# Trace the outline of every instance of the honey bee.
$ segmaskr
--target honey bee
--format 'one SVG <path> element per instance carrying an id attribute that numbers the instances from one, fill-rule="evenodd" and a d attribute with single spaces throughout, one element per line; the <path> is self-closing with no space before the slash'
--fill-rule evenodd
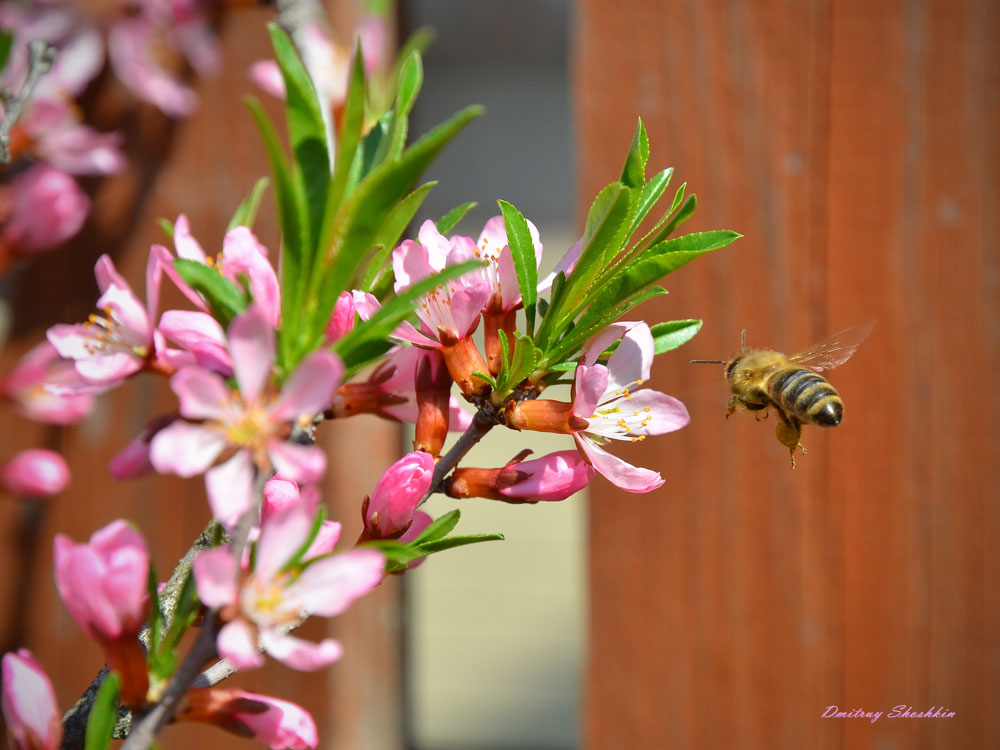
<path id="1" fill-rule="evenodd" d="M 819 372 L 835 368 L 848 360 L 874 328 L 874 322 L 868 322 L 837 333 L 819 343 L 791 356 L 769 349 L 747 349 L 745 343 L 746 329 L 742 335 L 740 352 L 730 360 L 693 360 L 691 362 L 725 364 L 725 376 L 732 393 L 728 406 L 727 418 L 737 410 L 767 413 L 772 406 L 780 418 L 775 430 L 778 441 L 790 450 L 791 466 L 795 468 L 795 450 L 805 451 L 800 442 L 802 424 L 815 424 L 826 427 L 839 425 L 843 415 L 843 402 L 836 390 Z"/>

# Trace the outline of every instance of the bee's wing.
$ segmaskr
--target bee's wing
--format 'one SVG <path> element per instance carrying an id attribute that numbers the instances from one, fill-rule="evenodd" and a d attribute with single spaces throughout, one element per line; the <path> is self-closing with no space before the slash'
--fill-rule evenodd
<path id="1" fill-rule="evenodd" d="M 871 332 L 875 325 L 875 321 L 868 321 L 835 334 L 812 346 L 791 356 L 791 360 L 817 371 L 829 370 L 842 364 L 848 360 Z"/>

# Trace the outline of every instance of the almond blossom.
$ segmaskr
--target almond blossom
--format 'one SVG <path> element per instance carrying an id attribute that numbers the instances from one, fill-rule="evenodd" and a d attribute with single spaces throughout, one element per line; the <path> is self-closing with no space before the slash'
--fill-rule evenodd
<path id="1" fill-rule="evenodd" d="M 128 283 L 117 271 L 109 256 L 103 255 L 96 261 L 95 274 L 102 295 L 96 304 L 102 314 L 92 314 L 86 323 L 74 325 L 55 325 L 48 330 L 47 337 L 61 356 L 74 361 L 77 372 L 91 385 L 110 388 L 154 362 L 161 339 L 154 326 L 163 267 L 171 262 L 169 256 L 160 246 L 152 246 L 146 268 L 146 304 L 141 302 Z"/>
<path id="2" fill-rule="evenodd" d="M 311 615 L 331 617 L 343 612 L 353 600 L 367 593 L 379 583 L 383 576 L 384 561 L 381 552 L 369 549 L 355 549 L 344 553 L 301 559 L 302 546 L 308 539 L 314 524 L 313 515 L 304 503 L 296 503 L 262 521 L 251 568 L 243 572 L 228 547 L 219 547 L 201 552 L 195 559 L 193 569 L 199 597 L 204 606 L 220 609 L 220 616 L 226 623 L 219 632 L 217 646 L 219 654 L 240 670 L 260 666 L 265 662 L 258 650 L 258 642 L 269 655 L 298 670 L 318 670 L 337 660 L 343 652 L 340 644 L 331 638 L 315 643 L 287 634 L 286 630 Z"/>
<path id="3" fill-rule="evenodd" d="M 474 271 L 457 278 L 447 281 L 420 298 L 416 313 L 422 324 L 420 331 L 408 322 L 402 323 L 394 332 L 395 337 L 421 347 L 439 349 L 454 380 L 465 395 L 469 397 L 483 394 L 489 386 L 471 373 L 487 369 L 485 361 L 470 338 L 478 324 L 480 315 L 491 294 L 490 284 Z M 440 234 L 433 222 L 428 219 L 420 228 L 417 241 L 407 240 L 394 250 L 392 256 L 396 292 L 400 293 L 416 283 L 450 266 L 476 259 L 476 247 L 470 237 L 456 236 L 449 239 Z"/>
<path id="4" fill-rule="evenodd" d="M 180 400 L 179 412 L 187 421 L 179 420 L 158 432 L 151 441 L 150 460 L 157 471 L 188 477 L 205 472 L 209 500 L 214 516 L 229 529 L 251 507 L 254 470 L 268 472 L 275 469 L 296 482 L 315 482 L 325 471 L 326 459 L 321 447 L 288 442 L 294 424 L 305 424 L 328 407 L 343 375 L 343 364 L 330 351 L 317 351 L 303 359 L 278 391 L 269 385 L 275 358 L 275 333 L 261 307 L 255 304 L 233 320 L 228 329 L 229 350 L 238 391 L 230 388 L 218 373 L 196 366 L 183 367 L 171 379 L 171 387 Z M 235 450 L 223 463 L 210 469 L 226 449 Z"/>
<path id="5" fill-rule="evenodd" d="M 80 392 L 87 384 L 80 376 L 71 360 L 62 359 L 51 343 L 46 340 L 35 346 L 24 355 L 16 367 L 0 382 L 0 393 L 13 402 L 21 413 L 30 419 L 51 424 L 72 424 L 86 417 L 93 410 L 94 398 L 92 394 Z"/>
<path id="6" fill-rule="evenodd" d="M 603 446 L 614 440 L 643 441 L 646 437 L 680 429 L 690 421 L 687 410 L 679 400 L 657 391 L 640 388 L 649 376 L 654 350 L 652 334 L 646 322 L 622 322 L 611 325 L 590 342 L 576 371 L 571 403 L 538 399 L 511 404 L 507 413 L 507 423 L 513 428 L 572 434 L 580 452 L 596 470 L 615 485 L 630 492 L 648 492 L 662 485 L 664 481 L 657 472 L 632 465 L 605 450 Z M 596 362 L 604 350 L 620 337 L 620 343 L 605 365 Z"/>

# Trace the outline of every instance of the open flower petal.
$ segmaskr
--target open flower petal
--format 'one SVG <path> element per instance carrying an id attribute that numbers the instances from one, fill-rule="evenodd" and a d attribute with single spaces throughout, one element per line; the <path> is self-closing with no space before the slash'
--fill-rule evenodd
<path id="1" fill-rule="evenodd" d="M 594 468 L 614 485 L 629 492 L 636 493 L 648 492 L 661 486 L 664 482 L 659 473 L 649 469 L 634 466 L 617 457 L 598 446 L 595 442 L 584 435 L 575 433 L 574 437 L 580 449 Z"/>
<path id="2" fill-rule="evenodd" d="M 314 671 L 323 668 L 336 661 L 341 657 L 343 650 L 339 642 L 332 639 L 328 639 L 315 643 L 265 629 L 260 632 L 261 641 L 265 649 L 272 657 L 293 668 L 302 671 Z"/>
<path id="3" fill-rule="evenodd" d="M 246 669 L 259 667 L 266 663 L 263 655 L 258 652 L 257 641 L 254 631 L 246 621 L 239 619 L 226 624 L 220 631 L 217 640 L 217 648 L 220 656 L 226 659 L 237 669 Z"/>
<path id="4" fill-rule="evenodd" d="M 205 426 L 177 421 L 157 433 L 153 438 L 150 445 L 150 461 L 159 473 L 172 473 L 184 477 L 190 477 L 204 472 L 215 460 L 225 446 L 225 440 L 222 434 Z"/>
<path id="5" fill-rule="evenodd" d="M 217 547 L 200 552 L 195 558 L 193 568 L 198 596 L 202 604 L 208 607 L 222 607 L 237 601 L 237 578 L 238 568 L 237 563 L 227 547 Z"/>
<path id="6" fill-rule="evenodd" d="M 341 384 L 345 368 L 337 356 L 328 351 L 321 350 L 312 353 L 301 362 L 285 383 L 278 399 L 271 408 L 271 418 L 280 421 L 291 421 L 301 416 L 311 416 L 321 412 L 330 406 L 336 388 Z"/>
<path id="7" fill-rule="evenodd" d="M 252 458 L 249 451 L 241 450 L 226 462 L 208 471 L 205 476 L 207 492 L 213 515 L 227 530 L 232 529 L 244 513 L 253 506 L 253 484 L 254 470 Z"/>

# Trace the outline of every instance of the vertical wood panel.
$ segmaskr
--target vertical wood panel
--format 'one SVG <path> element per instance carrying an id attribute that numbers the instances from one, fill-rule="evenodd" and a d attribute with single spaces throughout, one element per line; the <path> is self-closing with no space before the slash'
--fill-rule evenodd
<path id="1" fill-rule="evenodd" d="M 653 149 L 650 170 L 670 165 L 703 200 L 691 229 L 732 228 L 746 238 L 668 279 L 670 296 L 645 309 L 650 320 L 703 316 L 706 326 L 692 345 L 657 362 L 652 383 L 686 401 L 694 421 L 685 431 L 621 451 L 621 456 L 662 471 L 668 484 L 650 497 L 626 496 L 598 483 L 591 507 L 591 647 L 587 730 L 590 747 L 990 747 L 1000 740 L 998 723 L 997 600 L 989 589 L 999 563 L 997 485 L 987 468 L 999 449 L 990 429 L 998 409 L 989 381 L 998 354 L 997 249 L 998 12 L 990 2 L 646 2 L 625 4 L 588 0 L 580 4 L 575 66 L 582 201 L 617 176 L 637 111 L 648 125 Z M 738 347 L 739 329 L 748 328 L 748 342 L 791 351 L 867 318 L 879 324 L 853 361 L 830 376 L 847 403 L 845 423 L 830 432 L 806 427 L 803 440 L 809 451 L 793 473 L 769 422 L 723 417 L 727 395 L 720 373 L 685 364 L 689 357 L 727 357 Z M 904 701 L 920 710 L 947 703 L 957 720 L 820 719 L 827 705 L 885 711 Z"/>

